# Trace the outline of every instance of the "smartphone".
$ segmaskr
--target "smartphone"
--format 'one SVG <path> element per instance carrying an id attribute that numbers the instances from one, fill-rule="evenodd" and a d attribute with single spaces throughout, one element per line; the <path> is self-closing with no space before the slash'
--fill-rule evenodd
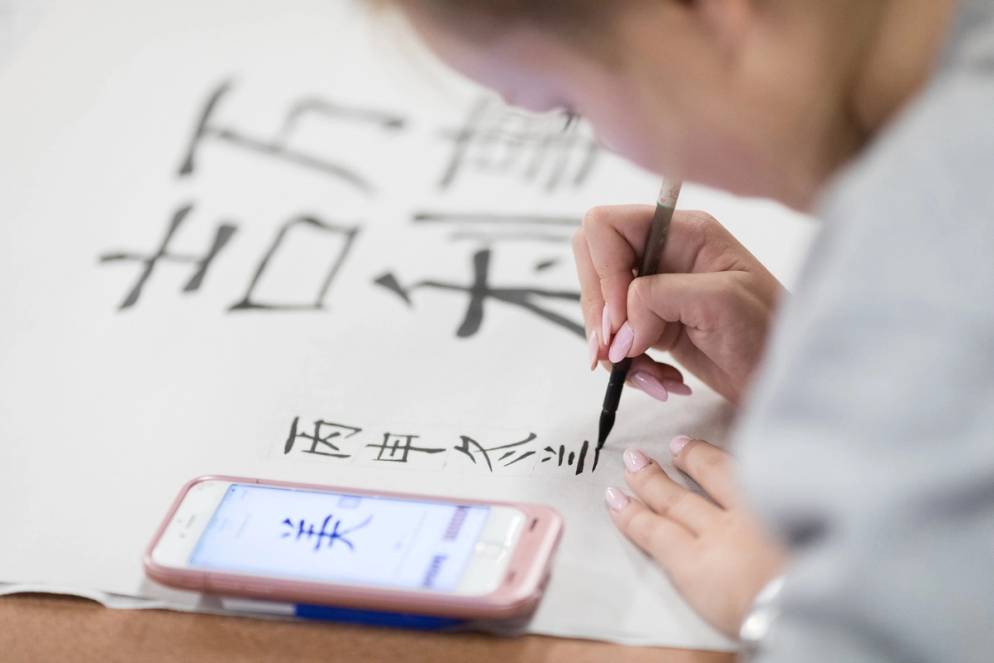
<path id="1" fill-rule="evenodd" d="M 200 477 L 184 486 L 148 547 L 144 560 L 145 573 L 156 582 L 172 587 L 231 596 L 409 614 L 470 619 L 507 619 L 524 617 L 536 608 L 549 578 L 551 562 L 563 530 L 562 518 L 552 508 L 531 504 L 452 499 L 232 477 Z"/>

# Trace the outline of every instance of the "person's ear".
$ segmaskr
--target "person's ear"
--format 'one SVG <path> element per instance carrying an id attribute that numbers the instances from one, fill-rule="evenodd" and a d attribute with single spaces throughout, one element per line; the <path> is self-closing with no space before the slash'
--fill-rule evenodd
<path id="1" fill-rule="evenodd" d="M 696 10 L 706 30 L 714 36 L 716 43 L 723 56 L 732 57 L 739 50 L 749 31 L 755 18 L 754 0 L 692 0 L 691 4 Z"/>

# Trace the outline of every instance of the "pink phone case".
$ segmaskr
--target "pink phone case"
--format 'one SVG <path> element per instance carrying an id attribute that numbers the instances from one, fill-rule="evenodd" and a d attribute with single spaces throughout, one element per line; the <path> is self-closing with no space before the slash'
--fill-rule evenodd
<path id="1" fill-rule="evenodd" d="M 144 567 L 147 575 L 163 585 L 202 592 L 294 603 L 330 605 L 372 610 L 471 619 L 509 619 L 527 615 L 537 606 L 549 577 L 552 557 L 561 538 L 563 527 L 562 518 L 553 508 L 538 505 L 498 501 L 492 502 L 318 485 L 223 476 L 203 476 L 188 482 L 181 490 L 145 552 Z M 421 500 L 438 501 L 447 503 L 513 506 L 526 514 L 528 520 L 503 580 L 495 592 L 480 596 L 458 596 L 401 590 L 260 577 L 167 567 L 154 563 L 152 553 L 188 491 L 197 483 L 210 480 Z"/>

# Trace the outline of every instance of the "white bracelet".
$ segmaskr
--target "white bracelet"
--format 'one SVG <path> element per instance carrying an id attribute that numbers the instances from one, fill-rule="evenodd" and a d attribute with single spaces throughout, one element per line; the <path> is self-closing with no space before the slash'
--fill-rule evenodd
<path id="1" fill-rule="evenodd" d="M 750 610 L 743 622 L 740 629 L 739 636 L 743 660 L 752 660 L 761 650 L 763 642 L 766 641 L 780 613 L 779 598 L 784 585 L 784 576 L 778 576 L 766 584 L 756 597 Z"/>

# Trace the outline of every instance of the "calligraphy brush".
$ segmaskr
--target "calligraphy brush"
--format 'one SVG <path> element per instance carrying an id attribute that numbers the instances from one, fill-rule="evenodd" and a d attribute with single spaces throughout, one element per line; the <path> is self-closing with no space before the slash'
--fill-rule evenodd
<path id="1" fill-rule="evenodd" d="M 657 201 L 654 216 L 647 237 L 637 277 L 650 276 L 658 273 L 660 263 L 667 239 L 670 225 L 681 187 L 681 182 L 669 182 L 664 179 Z M 613 366 L 603 403 L 599 422 L 598 447 L 605 443 L 614 425 L 617 411 L 623 389 L 631 364 L 631 358 L 626 358 Z"/>

